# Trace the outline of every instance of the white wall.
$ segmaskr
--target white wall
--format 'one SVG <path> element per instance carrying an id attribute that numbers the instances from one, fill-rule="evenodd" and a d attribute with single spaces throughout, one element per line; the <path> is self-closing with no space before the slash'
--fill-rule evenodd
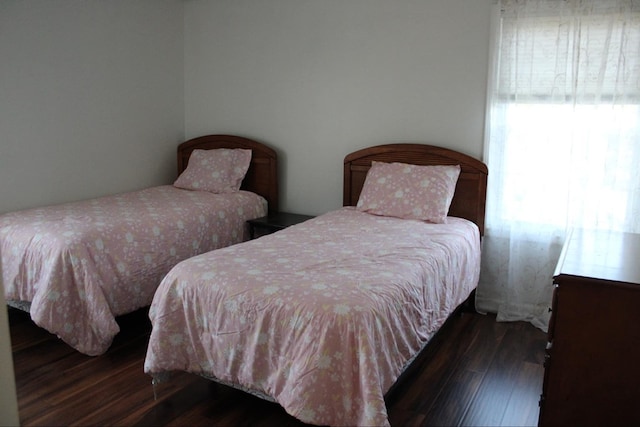
<path id="1" fill-rule="evenodd" d="M 80 199 L 166 183 L 175 178 L 175 148 L 184 139 L 183 66 L 184 2 L 177 0 L 0 0 L 0 213 L 23 208 Z"/>
<path id="2" fill-rule="evenodd" d="M 0 0 L 0 212 L 103 195 L 168 182 L 175 177 L 175 148 L 184 139 L 183 68 L 183 3 L 178 0 Z M 18 417 L 4 292 L 0 292 L 0 425 L 18 425 Z"/>
<path id="3" fill-rule="evenodd" d="M 421 142 L 447 146 L 477 157 L 482 155 L 489 41 L 491 0 L 190 0 L 185 3 L 185 129 L 187 138 L 209 133 L 235 133 L 255 138 L 274 146 L 279 153 L 281 164 L 281 209 L 316 214 L 342 206 L 342 163 L 345 155 L 359 148 L 390 142 Z"/>

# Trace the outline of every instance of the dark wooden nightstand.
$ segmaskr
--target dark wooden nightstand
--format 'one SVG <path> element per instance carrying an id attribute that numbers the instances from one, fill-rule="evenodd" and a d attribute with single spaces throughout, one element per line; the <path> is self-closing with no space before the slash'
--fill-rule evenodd
<path id="1" fill-rule="evenodd" d="M 267 216 L 254 219 L 248 220 L 250 237 L 252 239 L 281 230 L 288 227 L 305 221 L 315 217 L 314 216 L 282 212 L 277 212 L 275 213 L 271 213 Z"/>

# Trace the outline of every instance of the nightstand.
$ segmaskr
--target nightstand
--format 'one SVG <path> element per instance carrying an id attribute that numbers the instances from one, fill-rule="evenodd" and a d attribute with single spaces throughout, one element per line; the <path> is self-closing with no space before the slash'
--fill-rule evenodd
<path id="1" fill-rule="evenodd" d="M 282 212 L 276 212 L 259 218 L 248 220 L 250 237 L 252 239 L 281 230 L 288 227 L 305 221 L 314 218 L 314 216 Z"/>

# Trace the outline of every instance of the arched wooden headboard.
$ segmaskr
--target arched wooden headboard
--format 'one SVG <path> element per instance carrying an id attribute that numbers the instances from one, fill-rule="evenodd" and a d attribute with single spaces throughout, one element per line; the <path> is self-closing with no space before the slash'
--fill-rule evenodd
<path id="1" fill-rule="evenodd" d="M 277 212 L 279 200 L 277 155 L 275 150 L 260 142 L 244 137 L 232 135 L 206 135 L 187 140 L 179 145 L 177 153 L 178 175 L 186 169 L 191 152 L 196 149 L 240 148 L 252 150 L 252 156 L 249 168 L 242 183 L 241 189 L 253 192 L 262 196 L 267 200 L 269 212 Z"/>
<path id="2" fill-rule="evenodd" d="M 366 177 L 372 161 L 389 162 L 397 162 L 421 165 L 460 165 L 461 171 L 457 184 L 453 200 L 448 215 L 464 218 L 474 222 L 478 227 L 482 236 L 484 232 L 484 226 L 486 195 L 488 168 L 483 162 L 467 155 L 450 149 L 431 145 L 419 144 L 385 144 L 362 149 L 347 155 L 344 161 L 344 177 L 343 206 L 356 206 Z"/>

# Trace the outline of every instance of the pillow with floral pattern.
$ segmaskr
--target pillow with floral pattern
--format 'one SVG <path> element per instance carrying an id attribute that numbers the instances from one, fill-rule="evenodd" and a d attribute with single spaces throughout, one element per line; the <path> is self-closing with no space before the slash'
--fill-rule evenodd
<path id="1" fill-rule="evenodd" d="M 223 148 L 207 150 L 197 149 L 193 150 L 190 156 L 187 167 L 180 175 L 174 183 L 175 187 L 191 190 L 197 190 L 215 193 L 227 193 L 239 191 L 243 179 L 249 167 L 252 153 L 251 149 L 232 149 Z"/>
<path id="2" fill-rule="evenodd" d="M 374 161 L 366 176 L 364 185 L 356 207 L 357 210 L 377 215 L 420 220 L 436 223 L 445 223 L 460 172 L 460 165 L 429 165 L 425 166 L 400 163 L 387 163 Z"/>

